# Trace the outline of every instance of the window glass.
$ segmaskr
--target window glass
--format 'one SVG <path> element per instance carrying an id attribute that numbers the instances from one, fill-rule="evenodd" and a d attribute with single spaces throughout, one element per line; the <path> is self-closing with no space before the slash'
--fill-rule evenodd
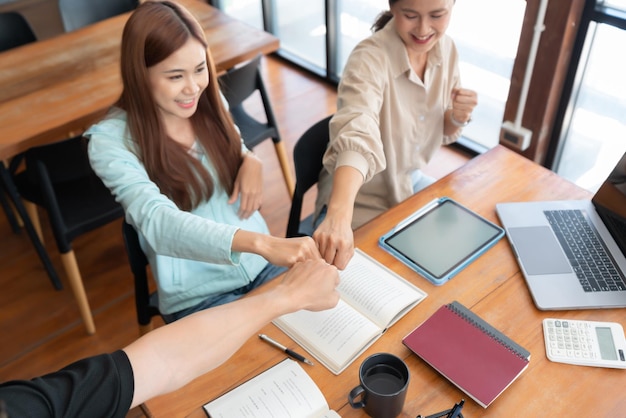
<path id="1" fill-rule="evenodd" d="M 460 55 L 461 78 L 463 86 L 476 91 L 478 95 L 478 104 L 472 116 L 472 121 L 463 131 L 463 136 L 480 147 L 491 148 L 499 143 L 500 130 L 503 120 L 504 110 L 508 95 L 513 64 L 517 51 L 526 4 L 525 0 L 465 0 L 456 2 L 448 33 L 455 41 Z"/>
<path id="2" fill-rule="evenodd" d="M 562 176 L 593 192 L 597 190 L 610 169 L 626 149 L 626 78 L 626 60 L 616 58 L 616 45 L 623 45 L 626 41 L 626 31 L 604 24 L 592 24 L 588 32 L 585 49 L 578 71 L 575 90 L 570 103 L 570 109 L 563 131 L 564 135 L 562 152 L 555 171 Z"/>
<path id="3" fill-rule="evenodd" d="M 261 0 L 221 0 L 221 4 L 220 6 L 224 12 L 259 29 L 263 29 L 262 8 Z"/>
<path id="4" fill-rule="evenodd" d="M 371 27 L 379 14 L 384 11 L 389 9 L 389 4 L 388 0 L 338 0 L 339 31 L 338 42 L 338 67 L 335 72 L 341 74 L 351 51 L 359 41 L 371 35 Z"/>
<path id="5" fill-rule="evenodd" d="M 325 2 L 320 0 L 295 1 L 291 0 L 275 0 L 275 13 L 277 31 L 276 35 L 280 38 L 281 48 L 290 54 L 321 68 L 326 69 L 326 37 L 325 14 Z"/>
<path id="6" fill-rule="evenodd" d="M 626 0 L 603 0 L 605 1 L 600 0 L 599 2 L 598 0 L 598 4 L 616 9 L 626 12 Z"/>

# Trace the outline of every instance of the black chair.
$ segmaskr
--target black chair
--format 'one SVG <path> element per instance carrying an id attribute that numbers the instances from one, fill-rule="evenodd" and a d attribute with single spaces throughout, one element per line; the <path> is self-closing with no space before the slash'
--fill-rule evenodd
<path id="1" fill-rule="evenodd" d="M 38 40 L 30 25 L 22 15 L 16 12 L 4 12 L 0 14 L 0 52 L 8 50 Z"/>
<path id="2" fill-rule="evenodd" d="M 65 31 L 69 32 L 100 21 L 114 16 L 134 10 L 138 4 L 138 0 L 59 0 L 59 10 Z"/>
<path id="3" fill-rule="evenodd" d="M 135 229 L 128 223 L 125 220 L 122 225 L 122 232 L 129 263 L 134 279 L 136 313 L 141 335 L 142 335 L 152 330 L 152 317 L 161 315 L 158 306 L 158 294 L 156 291 L 151 293 L 149 289 L 148 272 L 149 262 L 140 245 L 138 235 Z"/>
<path id="4" fill-rule="evenodd" d="M 14 182 L 28 212 L 36 214 L 39 206 L 47 212 L 51 228 L 66 272 L 88 332 L 95 333 L 95 326 L 72 245 L 72 241 L 77 237 L 109 223 L 123 216 L 123 210 L 90 166 L 87 153 L 87 139 L 80 135 L 60 142 L 32 148 L 19 156 L 24 158 L 25 168 L 14 175 Z"/>
<path id="5" fill-rule="evenodd" d="M 36 36 L 27 20 L 20 14 L 16 12 L 4 12 L 0 14 L 0 52 L 4 51 L 36 41 Z M 9 205 L 4 186 L 0 184 L 0 203 L 11 226 L 13 231 L 17 233 L 20 229 L 19 223 L 10 205 Z"/>
<path id="6" fill-rule="evenodd" d="M 302 134 L 296 143 L 294 149 L 294 161 L 296 177 L 296 183 L 287 226 L 286 237 L 294 237 L 312 234 L 312 225 L 307 225 L 309 231 L 301 232 L 301 224 L 313 222 L 310 214 L 305 220 L 301 221 L 302 204 L 304 195 L 311 187 L 317 183 L 320 172 L 323 166 L 322 162 L 329 140 L 329 122 L 333 115 L 331 115 L 319 121 Z"/>
<path id="7" fill-rule="evenodd" d="M 278 127 L 271 103 L 262 77 L 260 65 L 262 55 L 258 56 L 244 64 L 228 71 L 220 77 L 220 84 L 224 95 L 229 105 L 231 114 L 236 124 L 239 128 L 243 139 L 247 147 L 251 149 L 267 139 L 272 139 L 289 195 L 292 196 L 294 188 L 294 181 L 290 169 L 284 143 L 281 139 Z M 257 92 L 259 93 L 266 121 L 260 121 L 249 114 L 244 107 L 244 103 Z"/>

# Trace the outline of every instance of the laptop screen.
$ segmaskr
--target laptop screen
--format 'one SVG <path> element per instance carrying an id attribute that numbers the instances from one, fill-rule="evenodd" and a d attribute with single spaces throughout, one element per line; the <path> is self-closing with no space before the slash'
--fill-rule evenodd
<path id="1" fill-rule="evenodd" d="M 607 228 L 619 246 L 622 252 L 626 255 L 626 153 L 623 155 L 607 178 L 595 194 L 592 200 L 596 210 L 604 222 Z"/>

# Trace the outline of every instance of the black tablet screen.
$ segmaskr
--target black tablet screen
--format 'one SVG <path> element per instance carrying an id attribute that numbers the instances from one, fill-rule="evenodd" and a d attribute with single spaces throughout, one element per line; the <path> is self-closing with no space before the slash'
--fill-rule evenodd
<path id="1" fill-rule="evenodd" d="M 490 223 L 476 214 L 451 200 L 444 200 L 443 202 L 394 233 L 384 240 L 386 244 L 397 251 L 416 265 L 437 278 L 443 277 L 456 267 L 480 254 L 488 244 L 502 233 L 500 228 Z"/>

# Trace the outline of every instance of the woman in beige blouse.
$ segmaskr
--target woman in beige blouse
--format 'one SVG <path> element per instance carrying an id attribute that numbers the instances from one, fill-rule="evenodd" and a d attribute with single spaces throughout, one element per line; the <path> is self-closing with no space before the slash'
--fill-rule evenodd
<path id="1" fill-rule="evenodd" d="M 433 182 L 420 172 L 441 145 L 452 143 L 460 136 L 462 127 L 468 124 L 477 101 L 477 93 L 461 87 L 457 51 L 452 39 L 445 34 L 451 17 L 454 0 L 389 0 L 390 10 L 381 14 L 373 27 L 374 34 L 357 45 L 348 59 L 338 90 L 338 108 L 330 123 L 330 143 L 324 158 L 324 168 L 320 174 L 315 215 L 317 228 L 313 235 L 322 255 L 328 263 L 344 268 L 354 253 L 353 230 Z"/>

